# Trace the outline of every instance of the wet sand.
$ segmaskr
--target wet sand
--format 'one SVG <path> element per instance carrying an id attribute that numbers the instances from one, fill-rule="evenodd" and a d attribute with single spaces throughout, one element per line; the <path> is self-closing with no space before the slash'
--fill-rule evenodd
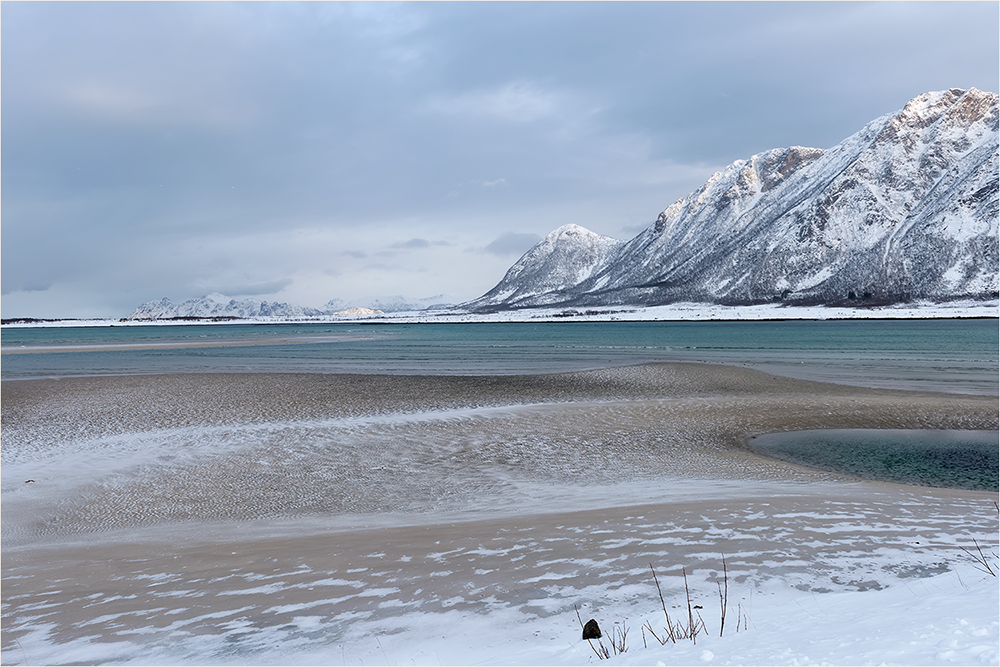
<path id="1" fill-rule="evenodd" d="M 664 587 L 676 592 L 682 564 L 707 596 L 726 552 L 733 582 L 756 586 L 773 579 L 809 590 L 859 590 L 940 572 L 963 544 L 996 539 L 996 495 L 865 482 L 762 458 L 746 448 L 747 438 L 767 432 L 825 428 L 997 429 L 997 398 L 856 388 L 783 378 L 740 368 L 691 364 L 654 365 L 545 376 L 453 377 L 226 374 L 36 380 L 3 383 L 3 663 L 22 662 L 15 639 L 37 656 L 61 655 L 56 647 L 101 644 L 100 661 L 181 659 L 168 648 L 181 638 L 209 641 L 195 654 L 210 662 L 255 661 L 274 641 L 330 646 L 412 623 L 412 613 L 569 615 L 575 605 L 596 606 L 631 594 L 652 605 L 648 563 L 662 569 Z"/>

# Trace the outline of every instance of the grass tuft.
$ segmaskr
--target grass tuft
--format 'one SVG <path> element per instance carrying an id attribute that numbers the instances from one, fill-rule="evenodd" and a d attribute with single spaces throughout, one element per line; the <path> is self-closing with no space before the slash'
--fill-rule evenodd
<path id="1" fill-rule="evenodd" d="M 989 556 L 983 552 L 982 546 L 973 538 L 973 543 L 975 546 L 975 551 L 966 547 L 959 547 L 972 561 L 977 568 L 997 578 L 997 571 L 991 561 L 997 560 L 1000 556 L 996 551 L 992 552 Z"/>
<path id="2" fill-rule="evenodd" d="M 697 607 L 692 604 L 691 592 L 686 573 L 686 567 L 682 567 L 687 613 L 687 621 L 673 618 L 669 614 L 664 596 L 654 567 L 651 562 L 649 565 L 664 616 L 664 626 L 660 631 L 653 627 L 652 622 L 647 620 L 640 628 L 644 648 L 648 648 L 647 635 L 661 645 L 689 639 L 696 644 L 698 635 L 708 632 L 706 623 Z M 607 646 L 599 639 L 596 645 L 590 640 L 591 647 L 600 659 L 604 660 L 627 651 L 627 639 L 628 629 L 623 623 L 614 625 L 609 641 L 611 646 Z M 717 581 L 720 604 L 720 638 L 724 633 L 729 603 L 728 576 L 728 566 L 722 553 L 723 571 L 722 581 Z M 741 604 L 737 605 L 736 632 L 748 629 L 749 615 Z M 583 627 L 578 608 L 574 606 L 578 619 Z"/>
<path id="3" fill-rule="evenodd" d="M 700 613 L 694 611 L 691 601 L 691 596 L 686 574 L 686 568 L 682 567 L 682 572 L 685 588 L 685 596 L 688 612 L 687 622 L 671 619 L 666 607 L 665 600 L 655 572 L 655 568 L 650 562 L 650 567 L 660 600 L 665 619 L 665 625 L 660 635 L 654 630 L 650 621 L 645 624 L 642 629 L 644 644 L 646 631 L 663 646 L 668 642 L 675 643 L 679 640 L 689 639 L 696 644 L 698 635 L 703 632 L 707 632 L 707 626 Z M 726 595 L 728 595 L 728 582 L 726 574 Z"/>

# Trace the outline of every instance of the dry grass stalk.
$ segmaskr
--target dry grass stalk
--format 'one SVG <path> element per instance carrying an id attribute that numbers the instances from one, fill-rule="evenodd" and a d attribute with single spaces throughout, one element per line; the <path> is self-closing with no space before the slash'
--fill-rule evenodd
<path id="1" fill-rule="evenodd" d="M 648 620 L 640 628 L 642 634 L 643 648 L 647 647 L 646 632 L 661 645 L 665 645 L 668 641 L 674 643 L 683 639 L 689 639 L 696 644 L 698 635 L 703 632 L 707 634 L 707 626 L 700 612 L 696 612 L 693 606 L 685 566 L 682 571 L 688 615 L 687 623 L 671 618 L 667 609 L 665 599 L 654 568 L 651 562 L 649 565 L 661 604 L 665 620 L 665 625 L 660 635 Z M 595 654 L 602 660 L 627 652 L 627 638 L 628 628 L 623 624 L 615 624 L 608 639 L 611 646 L 605 646 L 599 637 L 596 646 L 592 640 L 587 640 Z M 728 603 L 728 566 L 722 553 L 723 577 L 721 582 L 716 582 L 718 586 L 721 612 L 720 638 L 724 632 Z M 741 624 L 744 630 L 748 628 L 749 615 L 738 602 L 736 628 L 739 633 Z M 574 606 L 581 629 L 583 625 L 578 608 Z"/>
<path id="2" fill-rule="evenodd" d="M 722 557 L 723 570 L 724 576 L 722 585 L 718 581 L 717 584 L 719 588 L 721 612 L 720 631 L 720 637 L 723 637 L 728 601 L 728 573 L 724 554 L 723 552 Z"/>
<path id="3" fill-rule="evenodd" d="M 995 577 L 997 576 L 997 572 L 994 570 L 989 557 L 984 553 L 982 548 L 973 537 L 973 542 L 976 548 L 975 552 L 966 547 L 959 547 L 964 553 L 970 557 L 978 569 L 980 569 Z M 998 557 L 998 553 L 994 552 L 992 554 L 993 560 Z"/>
<path id="4" fill-rule="evenodd" d="M 612 650 L 615 655 L 627 652 L 627 637 L 628 629 L 622 622 L 621 626 L 617 624 L 613 626 L 610 640 L 612 645 Z"/>
<path id="5" fill-rule="evenodd" d="M 663 630 L 665 634 L 661 637 L 653 629 L 651 624 L 648 620 L 643 630 L 643 639 L 646 631 L 663 646 L 668 641 L 676 643 L 678 639 L 690 639 L 696 643 L 697 634 L 707 630 L 706 625 L 700 614 L 694 612 L 691 602 L 690 591 L 686 576 L 686 569 L 682 567 L 682 573 L 684 580 L 687 606 L 689 615 L 687 624 L 680 621 L 675 621 L 671 619 L 667 610 L 661 589 L 652 564 L 649 565 L 657 588 L 665 618 L 666 625 Z"/>

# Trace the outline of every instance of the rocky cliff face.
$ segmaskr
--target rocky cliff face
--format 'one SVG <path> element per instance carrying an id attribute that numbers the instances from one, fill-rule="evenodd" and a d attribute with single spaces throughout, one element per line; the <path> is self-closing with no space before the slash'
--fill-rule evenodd
<path id="1" fill-rule="evenodd" d="M 683 301 L 741 304 L 778 300 L 807 304 L 845 302 L 891 303 L 919 299 L 996 298 L 998 278 L 998 226 L 1000 190 L 998 175 L 998 95 L 956 89 L 917 96 L 902 110 L 875 120 L 830 150 L 797 147 L 771 150 L 734 163 L 711 178 L 702 188 L 665 209 L 655 223 L 627 243 L 599 236 L 579 227 L 558 229 L 519 260 L 495 289 L 465 306 L 482 310 L 540 306 L 653 305 Z"/>

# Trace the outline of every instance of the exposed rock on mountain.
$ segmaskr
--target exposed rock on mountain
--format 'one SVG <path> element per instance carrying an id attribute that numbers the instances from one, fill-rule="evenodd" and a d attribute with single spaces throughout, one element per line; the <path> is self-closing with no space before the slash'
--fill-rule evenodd
<path id="1" fill-rule="evenodd" d="M 558 229 L 523 256 L 493 290 L 464 306 L 477 311 L 543 306 L 653 305 L 686 301 L 748 305 L 777 299 L 802 304 L 856 302 L 891 303 L 919 299 L 996 298 L 998 287 L 998 219 L 1000 211 L 998 95 L 975 90 L 952 89 L 918 96 L 897 113 L 884 115 L 830 150 L 796 147 L 771 150 L 737 162 L 711 177 L 701 189 L 667 207 L 652 225 L 627 243 L 601 236 L 574 225 Z"/>

